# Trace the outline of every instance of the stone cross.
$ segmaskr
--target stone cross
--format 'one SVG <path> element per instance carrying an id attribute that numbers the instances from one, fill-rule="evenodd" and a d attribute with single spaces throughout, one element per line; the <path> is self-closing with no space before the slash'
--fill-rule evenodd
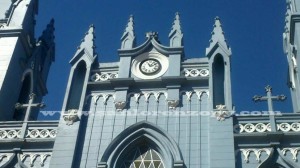
<path id="1" fill-rule="evenodd" d="M 273 109 L 273 101 L 282 101 L 286 100 L 286 96 L 284 95 L 282 95 L 272 96 L 272 87 L 269 85 L 268 84 L 265 88 L 265 90 L 267 94 L 267 96 L 260 96 L 256 95 L 253 97 L 253 101 L 256 102 L 263 101 L 267 101 L 268 105 L 268 109 L 269 113 L 271 127 L 271 131 L 274 132 L 277 130 L 276 127 L 275 119 Z"/>
<path id="2" fill-rule="evenodd" d="M 26 109 L 25 118 L 24 116 L 24 121 L 28 121 L 30 116 L 31 109 L 34 108 L 44 108 L 45 106 L 45 104 L 41 103 L 33 103 L 36 95 L 33 93 L 32 92 L 29 96 L 29 100 L 28 104 L 24 104 L 16 103 L 15 108 L 15 109 L 19 110 L 20 109 Z"/>
<path id="3" fill-rule="evenodd" d="M 27 133 L 26 132 L 27 128 L 30 115 L 32 108 L 41 108 L 45 107 L 45 104 L 41 103 L 33 103 L 36 95 L 33 93 L 32 92 L 29 96 L 29 100 L 28 104 L 26 104 L 16 103 L 15 108 L 15 109 L 19 110 L 20 109 L 26 109 L 26 111 L 23 124 L 22 126 L 20 138 L 25 138 Z"/>

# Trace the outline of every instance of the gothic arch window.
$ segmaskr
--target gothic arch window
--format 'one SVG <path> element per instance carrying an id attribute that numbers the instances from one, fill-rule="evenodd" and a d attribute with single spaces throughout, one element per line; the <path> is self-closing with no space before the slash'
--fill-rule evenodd
<path id="1" fill-rule="evenodd" d="M 216 105 L 223 104 L 225 104 L 225 66 L 224 61 L 222 55 L 218 54 L 214 59 L 213 66 L 213 99 L 214 97 L 213 105 L 215 109 Z"/>
<path id="2" fill-rule="evenodd" d="M 162 158 L 158 152 L 154 149 L 147 145 L 144 145 L 137 147 L 128 154 L 123 163 L 122 168 L 165 168 Z"/>
<path id="3" fill-rule="evenodd" d="M 86 67 L 86 63 L 84 61 L 80 61 L 74 70 L 69 93 L 69 97 L 67 107 L 67 109 L 78 109 L 79 107 L 82 94 L 84 84 L 86 76 L 86 71 L 87 71 Z"/>

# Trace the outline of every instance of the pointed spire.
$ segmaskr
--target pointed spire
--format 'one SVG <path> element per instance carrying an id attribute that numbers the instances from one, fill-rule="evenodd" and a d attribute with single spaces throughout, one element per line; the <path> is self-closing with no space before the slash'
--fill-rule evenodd
<path id="1" fill-rule="evenodd" d="M 93 24 L 91 26 L 90 24 L 89 30 L 85 33 L 85 37 L 81 40 L 81 44 L 80 45 L 77 49 L 76 53 L 74 57 L 80 53 L 82 49 L 86 49 L 84 50 L 89 53 L 92 56 L 96 55 L 95 54 L 95 48 L 96 48 L 94 44 L 95 37 L 94 32 L 94 30 L 95 28 Z"/>
<path id="2" fill-rule="evenodd" d="M 43 42 L 48 48 L 53 47 L 51 46 L 55 45 L 54 40 L 55 39 L 54 32 L 55 31 L 54 24 L 54 19 L 51 19 L 50 23 L 48 24 L 46 28 L 43 32 L 41 36 L 39 37 L 38 42 L 39 43 Z"/>
<path id="3" fill-rule="evenodd" d="M 208 54 L 208 53 L 216 44 L 217 42 L 220 46 L 221 45 L 227 49 L 230 50 L 230 49 L 225 38 L 224 33 L 222 29 L 222 25 L 218 16 L 217 18 L 216 16 L 215 21 L 214 28 L 212 34 L 211 32 L 212 36 L 209 42 L 210 42 L 210 46 L 207 48 L 206 49 L 206 54 Z"/>
<path id="4" fill-rule="evenodd" d="M 135 47 L 135 41 L 134 24 L 134 19 L 133 15 L 130 15 L 129 20 L 127 24 L 127 26 L 121 38 L 121 49 L 130 49 Z"/>
<path id="5" fill-rule="evenodd" d="M 175 17 L 172 28 L 171 32 L 169 34 L 170 43 L 170 47 L 179 47 L 183 45 L 183 34 L 181 30 L 180 16 L 178 12 L 176 12 Z"/>

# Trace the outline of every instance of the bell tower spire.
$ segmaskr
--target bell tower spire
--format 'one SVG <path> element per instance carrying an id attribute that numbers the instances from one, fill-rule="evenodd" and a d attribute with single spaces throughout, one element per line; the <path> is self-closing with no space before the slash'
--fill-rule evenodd
<path id="1" fill-rule="evenodd" d="M 134 29 L 134 19 L 133 15 L 130 15 L 127 25 L 127 26 L 121 38 L 121 49 L 130 49 L 135 47 L 136 43 Z"/>
<path id="2" fill-rule="evenodd" d="M 170 43 L 170 47 L 179 47 L 183 46 L 183 34 L 181 29 L 180 16 L 178 12 L 175 15 L 175 17 L 171 31 L 169 34 Z"/>

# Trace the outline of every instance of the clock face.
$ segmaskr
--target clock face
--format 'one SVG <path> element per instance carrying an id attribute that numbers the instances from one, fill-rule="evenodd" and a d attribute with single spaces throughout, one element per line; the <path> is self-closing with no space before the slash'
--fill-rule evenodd
<path id="1" fill-rule="evenodd" d="M 148 60 L 143 60 L 145 61 L 141 62 L 140 66 L 140 70 L 143 74 L 147 75 L 151 75 L 155 74 L 159 72 L 161 68 L 161 65 L 159 61 L 155 59 L 146 59 Z"/>

